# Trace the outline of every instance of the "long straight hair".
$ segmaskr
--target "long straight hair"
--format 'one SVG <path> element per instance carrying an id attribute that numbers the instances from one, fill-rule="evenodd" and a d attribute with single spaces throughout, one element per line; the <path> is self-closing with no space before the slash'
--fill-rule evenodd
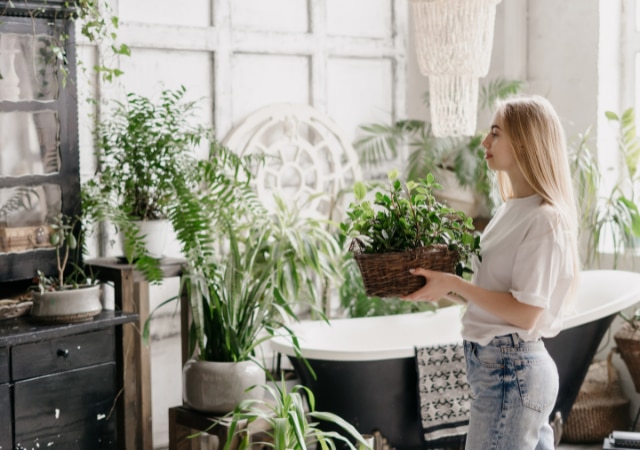
<path id="1" fill-rule="evenodd" d="M 549 101 L 539 96 L 517 96 L 498 102 L 496 116 L 502 120 L 504 131 L 510 139 L 513 149 L 514 158 L 526 181 L 545 202 L 555 207 L 559 213 L 565 229 L 570 232 L 569 247 L 574 264 L 574 282 L 570 294 L 571 298 L 575 292 L 580 269 L 578 246 L 578 216 L 564 130 L 555 110 Z M 513 196 L 513 190 L 508 176 L 502 170 L 497 176 L 500 193 L 504 201 Z"/>

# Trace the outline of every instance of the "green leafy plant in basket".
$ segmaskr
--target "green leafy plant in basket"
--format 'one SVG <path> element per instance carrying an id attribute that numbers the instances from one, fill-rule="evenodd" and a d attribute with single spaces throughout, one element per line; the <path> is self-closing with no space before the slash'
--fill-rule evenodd
<path id="1" fill-rule="evenodd" d="M 402 182 L 398 177 L 398 170 L 393 170 L 388 174 L 389 184 L 387 191 L 375 190 L 373 203 L 367 198 L 368 188 L 362 183 L 355 183 L 354 190 L 356 200 L 347 210 L 347 220 L 340 224 L 341 231 L 352 238 L 351 247 L 361 272 L 368 295 L 390 297 L 406 295 L 424 285 L 424 279 L 410 274 L 409 269 L 415 267 L 451 272 L 461 276 L 471 271 L 468 266 L 469 259 L 473 254 L 480 255 L 480 237 L 475 231 L 471 218 L 438 202 L 432 192 L 441 187 L 430 173 L 423 180 Z"/>

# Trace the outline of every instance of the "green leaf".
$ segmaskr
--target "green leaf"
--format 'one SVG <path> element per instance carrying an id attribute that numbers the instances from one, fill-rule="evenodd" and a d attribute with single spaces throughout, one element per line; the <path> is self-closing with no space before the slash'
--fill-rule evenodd
<path id="1" fill-rule="evenodd" d="M 618 115 L 615 113 L 611 111 L 605 111 L 605 115 L 607 119 L 611 120 L 615 120 L 615 121 L 619 120 Z"/>
<path id="2" fill-rule="evenodd" d="M 367 189 L 365 184 L 359 181 L 354 184 L 354 193 L 357 200 L 359 201 L 363 200 L 366 196 L 367 192 Z"/>

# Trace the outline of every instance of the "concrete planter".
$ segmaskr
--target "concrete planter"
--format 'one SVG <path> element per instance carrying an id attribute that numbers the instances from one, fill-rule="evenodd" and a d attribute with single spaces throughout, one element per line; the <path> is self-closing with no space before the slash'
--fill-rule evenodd
<path id="1" fill-rule="evenodd" d="M 262 399 L 265 391 L 259 387 L 246 392 L 248 388 L 255 385 L 264 385 L 266 381 L 265 372 L 255 362 L 247 361 L 234 363 L 228 362 L 217 362 L 194 360 L 188 360 L 183 369 L 183 401 L 185 405 L 202 412 L 217 414 L 224 414 L 233 410 L 239 402 L 248 399 Z"/>
<path id="2" fill-rule="evenodd" d="M 40 321 L 62 323 L 83 321 L 90 319 L 102 311 L 102 304 L 100 298 L 100 285 L 86 285 L 78 288 L 59 291 L 45 292 L 44 293 L 34 292 L 33 297 L 33 304 L 31 310 L 30 315 Z"/>

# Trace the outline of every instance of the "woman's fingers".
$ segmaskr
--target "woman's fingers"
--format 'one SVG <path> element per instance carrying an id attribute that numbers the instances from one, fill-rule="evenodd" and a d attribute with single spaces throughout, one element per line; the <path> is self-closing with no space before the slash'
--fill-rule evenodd
<path id="1" fill-rule="evenodd" d="M 414 268 L 410 269 L 410 273 L 414 274 L 415 275 L 428 276 L 431 272 L 432 271 L 423 268 L 417 267 L 418 268 Z"/>

